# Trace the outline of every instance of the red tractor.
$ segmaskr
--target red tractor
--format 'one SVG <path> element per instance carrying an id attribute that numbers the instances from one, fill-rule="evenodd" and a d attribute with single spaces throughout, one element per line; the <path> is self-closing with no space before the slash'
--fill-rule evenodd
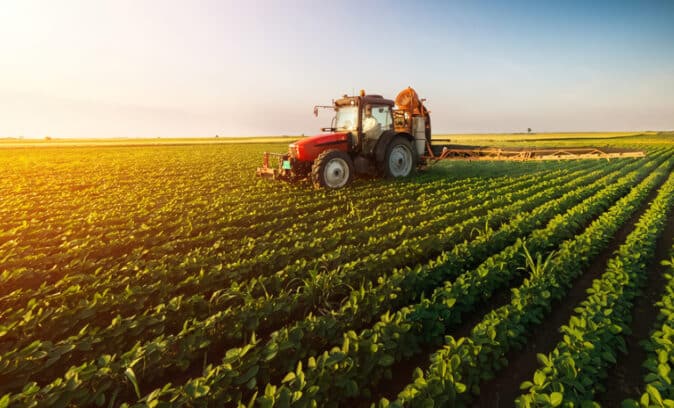
<path id="1" fill-rule="evenodd" d="M 309 178 L 316 187 L 340 188 L 350 183 L 356 173 L 392 178 L 408 176 L 425 163 L 425 151 L 430 148 L 431 134 L 430 114 L 414 90 L 409 87 L 398 94 L 395 102 L 378 95 L 367 95 L 362 90 L 358 96 L 345 96 L 334 101 L 332 106 L 315 106 L 314 113 L 317 117 L 319 108 L 334 109 L 335 115 L 329 128 L 323 128 L 324 133 L 302 139 L 289 145 L 289 153 L 265 153 L 262 167 L 257 169 L 258 176 L 291 181 Z M 275 166 L 270 163 L 270 158 L 275 158 L 277 162 Z"/>

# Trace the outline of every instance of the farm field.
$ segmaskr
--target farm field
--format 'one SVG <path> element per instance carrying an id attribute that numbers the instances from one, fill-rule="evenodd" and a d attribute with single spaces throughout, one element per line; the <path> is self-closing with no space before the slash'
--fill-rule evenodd
<path id="1" fill-rule="evenodd" d="M 674 135 L 665 133 L 553 136 L 537 141 L 536 146 L 611 146 L 645 150 L 648 156 L 638 159 L 525 162 L 442 162 L 413 177 L 401 180 L 359 179 L 342 191 L 314 190 L 309 183 L 292 185 L 254 178 L 264 151 L 286 151 L 288 142 L 188 143 L 145 145 L 56 145 L 43 148 L 0 142 L 0 376 L 0 407 L 137 406 L 277 406 L 583 406 L 592 403 L 604 406 L 674 406 L 673 346 L 674 326 Z M 532 145 L 508 137 L 501 142 Z"/>

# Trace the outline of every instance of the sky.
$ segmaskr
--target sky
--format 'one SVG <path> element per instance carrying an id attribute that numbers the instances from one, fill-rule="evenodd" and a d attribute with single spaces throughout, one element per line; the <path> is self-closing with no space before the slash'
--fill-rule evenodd
<path id="1" fill-rule="evenodd" d="M 112 0 L 0 0 L 0 137 L 192 137 L 315 134 L 332 119 L 330 110 L 313 117 L 313 106 L 361 90 L 391 98 L 408 86 L 415 88 L 431 111 L 434 133 L 473 133 L 533 131 L 618 131 L 674 129 L 674 1 L 495 1 L 293 0 L 243 1 L 221 0 Z"/>

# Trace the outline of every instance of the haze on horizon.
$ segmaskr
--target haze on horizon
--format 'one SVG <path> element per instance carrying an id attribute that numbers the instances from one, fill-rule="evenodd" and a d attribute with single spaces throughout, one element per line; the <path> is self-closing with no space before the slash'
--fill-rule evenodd
<path id="1" fill-rule="evenodd" d="M 415 88 L 431 110 L 434 133 L 500 132 L 525 131 L 617 131 L 674 129 L 674 1 L 580 1 L 552 2 L 530 1 L 422 2 L 347 0 L 329 3 L 304 0 L 235 2 L 231 0 L 163 1 L 6 0 L 0 8 L 0 137 L 166 137 L 312 134 L 331 122 L 328 110 L 316 119 L 311 112 L 314 104 L 328 104 L 334 98 L 363 89 L 392 98 L 407 85 Z"/>

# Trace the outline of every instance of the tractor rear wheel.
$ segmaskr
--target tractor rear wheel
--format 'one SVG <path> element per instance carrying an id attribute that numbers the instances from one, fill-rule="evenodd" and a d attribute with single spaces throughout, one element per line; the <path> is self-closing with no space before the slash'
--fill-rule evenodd
<path id="1" fill-rule="evenodd" d="M 406 177 L 413 173 L 416 167 L 416 152 L 410 142 L 403 137 L 398 136 L 391 141 L 387 149 L 383 164 L 384 170 L 384 174 L 387 178 Z"/>
<path id="2" fill-rule="evenodd" d="M 347 153 L 339 150 L 328 150 L 321 153 L 314 162 L 312 169 L 312 180 L 315 187 L 325 187 L 335 189 L 343 187 L 351 182 L 355 171 L 352 159 Z"/>

